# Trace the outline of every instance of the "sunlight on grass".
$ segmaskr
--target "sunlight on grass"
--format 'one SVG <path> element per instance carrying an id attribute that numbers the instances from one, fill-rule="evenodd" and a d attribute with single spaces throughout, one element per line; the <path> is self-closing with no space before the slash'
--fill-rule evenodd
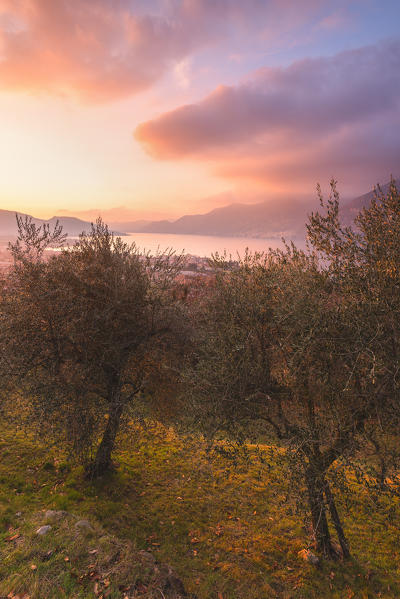
<path id="1" fill-rule="evenodd" d="M 235 467 L 221 457 L 208 455 L 205 446 L 197 439 L 184 441 L 163 427 L 149 426 L 125 433 L 118 456 L 119 468 L 115 474 L 94 484 L 86 483 L 79 468 L 71 468 L 63 455 L 47 451 L 26 435 L 7 430 L 0 435 L 1 462 L 0 481 L 1 555 L 8 555 L 11 534 L 22 529 L 26 518 L 43 509 L 61 509 L 98 521 L 105 530 L 121 539 L 128 539 L 140 549 L 151 551 L 160 561 L 171 563 L 189 589 L 201 599 L 264 599 L 268 597 L 296 598 L 395 597 L 400 595 L 399 574 L 398 528 L 400 515 L 398 503 L 371 505 L 371 499 L 359 487 L 349 503 L 349 509 L 341 505 L 354 559 L 348 563 L 324 563 L 318 569 L 299 560 L 298 551 L 309 545 L 310 539 L 301 515 L 296 514 L 295 494 L 280 462 L 274 467 L 263 465 L 254 455 L 249 466 L 239 464 Z M 10 582 L 26 573 L 27 557 L 15 552 L 12 564 L 6 560 L 0 562 L 0 579 Z M 67 571 L 61 585 L 65 596 L 80 597 L 76 590 L 67 591 L 71 584 Z M 0 582 L 0 591 L 8 593 L 13 589 Z M 33 582 L 27 582 L 30 592 Z"/>

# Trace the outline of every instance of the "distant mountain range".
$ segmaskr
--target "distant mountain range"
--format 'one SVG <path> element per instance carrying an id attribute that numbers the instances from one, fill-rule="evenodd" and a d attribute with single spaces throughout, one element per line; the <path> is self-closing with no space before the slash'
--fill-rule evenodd
<path id="1" fill-rule="evenodd" d="M 126 229 L 132 232 L 163 233 L 220 236 L 229 237 L 245 237 L 262 238 L 285 235 L 293 232 L 293 228 L 298 228 L 299 207 L 285 203 L 273 203 L 263 202 L 255 204 L 243 204 L 237 203 L 216 209 L 204 214 L 186 215 L 172 222 L 165 220 L 138 224 L 130 223 L 131 227 Z"/>
<path id="2" fill-rule="evenodd" d="M 61 216 L 59 217 L 55 216 L 48 220 L 31 217 L 34 223 L 38 225 L 47 224 L 53 225 L 58 221 L 63 228 L 63 231 L 70 237 L 75 237 L 80 235 L 84 231 L 90 231 L 91 223 L 87 221 L 84 221 L 78 218 Z M 0 236 L 7 237 L 15 237 L 17 233 L 16 213 L 14 211 L 0 210 Z M 23 213 L 17 213 L 21 216 L 30 216 Z"/>
<path id="3" fill-rule="evenodd" d="M 368 205 L 374 197 L 374 191 L 370 191 L 348 202 L 343 206 L 342 213 L 343 219 L 347 224 L 351 224 L 354 220 L 354 219 L 362 208 L 368 206 Z M 383 193 L 385 194 L 389 191 L 390 183 L 387 183 L 381 186 L 380 186 Z M 400 191 L 400 179 L 396 179 L 395 182 L 398 190 Z"/>
<path id="4" fill-rule="evenodd" d="M 187 215 L 173 221 L 164 220 L 151 222 L 147 221 L 137 221 L 124 223 L 124 230 L 131 232 L 207 235 L 233 237 L 268 238 L 304 239 L 305 223 L 310 212 L 318 208 L 315 201 L 311 202 L 299 202 L 287 201 L 262 202 L 255 204 L 233 204 L 213 210 L 204 214 Z M 347 224 L 353 221 L 359 210 L 372 199 L 374 192 L 372 191 L 349 201 L 342 203 L 341 208 L 342 217 Z M 388 191 L 389 184 L 381 186 L 384 192 Z"/>
<path id="5" fill-rule="evenodd" d="M 130 222 L 110 222 L 110 227 L 116 232 L 123 230 L 132 233 L 138 232 L 200 235 L 206 235 L 227 237 L 270 238 L 304 239 L 306 215 L 318 207 L 315 202 L 298 202 L 285 200 L 270 202 L 262 202 L 254 204 L 243 204 L 237 203 L 215 209 L 204 214 L 186 215 L 173 221 L 164 220 L 158 221 L 151 221 L 141 220 Z M 38 224 L 48 223 L 53 224 L 58 220 L 67 234 L 72 237 L 78 236 L 82 231 L 89 231 L 92 223 L 73 217 L 55 216 L 48 220 L 33 218 L 34 222 Z M 370 202 L 374 194 L 372 191 L 341 204 L 341 211 L 343 219 L 346 223 L 352 222 L 359 210 Z M 0 236 L 15 236 L 17 231 L 15 215 L 14 211 L 0 210 Z M 381 186 L 384 192 L 388 191 L 389 184 Z M 396 183 L 400 185 L 400 178 Z"/>

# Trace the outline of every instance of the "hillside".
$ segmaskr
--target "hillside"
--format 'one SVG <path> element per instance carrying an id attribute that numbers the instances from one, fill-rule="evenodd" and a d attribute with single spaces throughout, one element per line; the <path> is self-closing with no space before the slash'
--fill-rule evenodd
<path id="1" fill-rule="evenodd" d="M 12 527 L 8 531 L 4 546 L 0 546 L 0 590 L 8 593 L 7 597 L 15 599 L 19 597 L 57 599 L 61 596 L 74 597 L 140 597 L 144 599 L 154 599 L 162 594 L 165 599 L 197 599 L 192 595 L 187 594 L 182 582 L 168 564 L 161 563 L 148 551 L 138 551 L 131 542 L 117 539 L 92 520 L 83 519 L 64 510 L 43 510 L 34 514 L 20 512 L 13 518 Z"/>
<path id="2" fill-rule="evenodd" d="M 129 427 L 117 457 L 119 468 L 115 475 L 95 483 L 85 481 L 79 468 L 73 468 L 56 445 L 50 450 L 28 431 L 19 431 L 4 423 L 0 436 L 0 596 L 40 599 L 70 598 L 93 599 L 97 596 L 112 599 L 171 599 L 166 588 L 149 595 L 149 587 L 155 580 L 152 569 L 138 570 L 137 556 L 152 554 L 158 564 L 166 563 L 172 567 L 188 592 L 200 599 L 330 599 L 381 597 L 385 599 L 399 598 L 398 551 L 399 501 L 374 498 L 356 483 L 341 506 L 354 558 L 347 562 L 322 562 L 318 568 L 303 561 L 297 554 L 310 543 L 306 521 L 303 527 L 296 511 L 296 494 L 285 472 L 285 465 L 267 449 L 266 462 L 254 459 L 249 467 L 207 453 L 205 444 L 198 439 L 184 440 L 160 426 Z M 76 520 L 67 514 L 80 514 L 80 518 L 88 520 L 94 529 L 84 536 L 77 532 Z M 54 528 L 40 540 L 34 533 L 39 527 L 48 524 Z M 138 584 L 133 593 L 125 590 L 136 572 L 143 587 Z M 62 510 L 62 520 L 54 521 L 45 510 Z M 369 515 L 373 505 L 374 521 Z"/>
<path id="3" fill-rule="evenodd" d="M 343 205 L 342 212 L 343 218 L 346 224 L 350 224 L 354 219 L 362 208 L 366 207 L 371 201 L 374 197 L 374 190 L 366 193 L 351 200 Z M 387 183 L 381 186 L 382 192 L 386 194 L 388 191 L 391 183 Z M 400 185 L 400 179 L 395 180 L 398 189 Z"/>
<path id="4" fill-rule="evenodd" d="M 204 214 L 186 215 L 172 222 L 166 220 L 153 222 L 141 227 L 139 231 L 153 233 L 163 233 L 224 236 L 231 237 L 244 237 L 265 238 L 286 236 L 291 237 L 300 235 L 303 231 L 303 224 L 308 207 L 302 203 L 296 203 L 285 201 L 280 202 L 263 202 L 255 204 L 243 204 L 237 203 L 216 209 Z"/>
<path id="5" fill-rule="evenodd" d="M 47 223 L 53 226 L 56 223 L 57 219 L 62 226 L 65 233 L 69 236 L 74 237 L 79 235 L 84 231 L 89 231 L 91 226 L 90 222 L 81 220 L 80 218 L 60 216 L 60 217 L 55 216 L 48 220 L 32 217 L 33 222 L 40 225 Z M 0 210 L 0 236 L 7 237 L 15 237 L 17 233 L 16 214 L 14 211 Z M 30 216 L 23 213 L 17 213 L 21 216 Z"/>
<path id="6" fill-rule="evenodd" d="M 131 232 L 166 233 L 173 234 L 209 235 L 233 237 L 272 238 L 303 239 L 305 231 L 305 224 L 308 213 L 317 208 L 315 200 L 307 202 L 298 202 L 285 200 L 270 202 L 262 202 L 254 204 L 243 204 L 237 203 L 222 207 L 203 214 L 186 215 L 174 221 L 163 220 L 148 223 L 141 221 L 126 223 L 125 229 Z M 373 190 L 342 204 L 342 213 L 345 221 L 349 223 L 353 220 L 360 208 L 367 204 L 373 196 Z M 383 191 L 387 191 L 389 184 L 381 186 Z"/>
<path id="7" fill-rule="evenodd" d="M 108 223 L 115 232 L 123 230 L 129 232 L 162 233 L 188 235 L 206 235 L 228 237 L 271 238 L 284 238 L 296 240 L 303 240 L 305 232 L 305 224 L 308 213 L 317 208 L 315 200 L 307 202 L 303 201 L 296 202 L 292 200 L 281 200 L 270 202 L 266 201 L 253 204 L 247 204 L 235 203 L 215 209 L 203 214 L 185 215 L 173 221 L 165 220 L 155 221 L 141 220 L 125 222 L 120 221 Z M 47 221 L 42 219 L 33 218 L 34 222 L 38 224 L 48 223 L 53 224 L 58 220 L 66 233 L 70 236 L 78 236 L 81 232 L 90 230 L 90 222 L 73 217 L 55 216 Z M 369 203 L 375 193 L 371 191 L 341 204 L 341 210 L 344 221 L 349 225 L 361 208 Z M 15 236 L 17 231 L 14 211 L 0 210 L 0 236 Z M 389 182 L 381 187 L 384 192 L 388 190 Z"/>

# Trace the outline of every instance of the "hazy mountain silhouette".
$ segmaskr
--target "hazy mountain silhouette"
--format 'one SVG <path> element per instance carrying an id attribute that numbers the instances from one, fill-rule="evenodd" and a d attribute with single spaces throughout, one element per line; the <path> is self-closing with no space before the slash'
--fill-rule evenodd
<path id="1" fill-rule="evenodd" d="M 92 223 L 73 217 L 55 216 L 48 220 L 31 217 L 35 224 L 40 225 L 47 223 L 53 226 L 56 223 L 57 219 L 62 226 L 65 233 L 72 237 L 77 236 L 84 231 L 89 231 Z M 0 210 L 0 236 L 11 237 L 15 237 L 17 233 L 16 211 Z M 30 216 L 23 213 L 17 213 L 22 216 Z"/>
<path id="2" fill-rule="evenodd" d="M 306 220 L 309 213 L 318 209 L 315 199 L 299 202 L 291 200 L 267 201 L 254 204 L 243 204 L 237 203 L 215 209 L 204 214 L 187 215 L 173 221 L 164 220 L 147 223 L 142 221 L 126 223 L 124 229 L 130 232 L 137 232 L 206 235 L 261 238 L 284 237 L 288 239 L 304 238 Z M 354 218 L 362 207 L 368 204 L 374 195 L 373 190 L 363 195 L 341 204 L 341 214 L 346 223 L 352 222 Z M 385 193 L 389 187 L 389 183 L 382 185 L 382 189 Z"/>
<path id="3" fill-rule="evenodd" d="M 105 219 L 105 221 L 112 229 L 116 231 L 137 232 L 141 231 L 146 226 L 155 221 L 148 219 L 143 219 L 132 221 L 113 221 L 115 220 L 110 221 Z"/>
<path id="4" fill-rule="evenodd" d="M 304 229 L 304 219 L 310 204 L 285 200 L 277 202 L 263 202 L 255 204 L 243 204 L 237 203 L 215 209 L 204 214 L 186 215 L 174 221 L 163 220 L 143 224 L 127 223 L 124 229 L 135 232 L 204 235 L 263 238 L 296 236 L 301 234 Z"/>
<path id="5" fill-rule="evenodd" d="M 188 215 L 183 216 L 173 221 L 164 220 L 156 221 L 141 220 L 128 222 L 110 222 L 110 227 L 115 231 L 121 230 L 132 232 L 182 234 L 236 237 L 269 238 L 304 239 L 306 221 L 309 213 L 317 210 L 318 206 L 314 198 L 309 201 L 295 201 L 291 199 L 260 202 L 255 204 L 245 204 L 235 203 L 212 210 L 204 214 Z M 33 218 L 34 222 L 38 224 L 48 223 L 53 224 L 58 220 L 67 234 L 72 237 L 77 236 L 83 231 L 90 231 L 90 222 L 73 217 L 55 216 L 48 220 Z M 367 205 L 374 196 L 374 192 L 370 191 L 349 201 L 341 203 L 341 214 L 345 224 L 350 224 L 361 208 Z M 0 209 L 0 236 L 16 236 L 17 230 L 15 212 Z M 390 183 L 381 186 L 382 192 L 387 192 Z M 400 179 L 397 179 L 397 185 L 400 186 Z"/>
<path id="6" fill-rule="evenodd" d="M 375 191 L 373 190 L 351 200 L 343 205 L 343 207 L 341 211 L 343 219 L 346 224 L 351 224 L 361 209 L 369 205 L 369 204 L 375 195 Z M 390 183 L 385 184 L 380 186 L 382 192 L 386 194 L 389 191 Z M 396 179 L 395 182 L 398 190 L 400 191 L 400 179 Z"/>

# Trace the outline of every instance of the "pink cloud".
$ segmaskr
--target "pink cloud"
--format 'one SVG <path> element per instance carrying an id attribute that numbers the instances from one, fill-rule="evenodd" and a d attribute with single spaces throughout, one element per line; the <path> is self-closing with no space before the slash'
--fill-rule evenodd
<path id="1" fill-rule="evenodd" d="M 354 178 L 360 170 L 375 166 L 375 172 L 382 170 L 384 160 L 388 169 L 399 170 L 400 146 L 396 135 L 389 133 L 396 130 L 399 123 L 400 93 L 400 41 L 391 41 L 374 46 L 344 52 L 332 57 L 309 59 L 296 62 L 286 68 L 269 68 L 261 69 L 237 86 L 221 86 L 199 103 L 179 107 L 137 127 L 135 137 L 152 156 L 161 159 L 179 159 L 190 157 L 213 161 L 213 170 L 218 174 L 231 179 L 245 178 L 269 182 L 289 175 L 299 180 L 317 176 L 318 171 L 329 176 L 339 172 Z"/>
<path id="2" fill-rule="evenodd" d="M 319 23 L 317 24 L 317 28 L 324 30 L 329 30 L 336 29 L 341 27 L 349 22 L 349 18 L 347 14 L 343 11 L 337 11 L 321 19 Z"/>
<path id="3" fill-rule="evenodd" d="M 261 31 L 280 16 L 288 25 L 297 23 L 300 14 L 302 18 L 326 4 L 328 0 L 305 0 L 300 10 L 294 0 L 246 0 L 114 0 L 0 0 L 0 89 L 73 95 L 87 101 L 107 101 L 133 94 L 146 89 L 161 77 L 167 70 L 207 44 L 215 43 L 239 30 L 245 37 L 253 30 Z"/>
<path id="4" fill-rule="evenodd" d="M 248 153 L 244 147 L 240 154 L 227 156 L 225 160 L 217 160 L 214 167 L 215 174 L 233 181 L 250 184 L 254 187 L 272 189 L 276 186 L 283 191 L 290 192 L 295 188 L 299 191 L 313 188 L 317 181 L 326 182 L 333 177 L 339 180 L 341 189 L 349 194 L 357 193 L 360 189 L 371 188 L 378 182 L 385 183 L 391 175 L 398 176 L 400 165 L 400 141 L 395 132 L 400 128 L 400 116 L 391 120 L 391 133 L 388 133 L 388 120 L 383 116 L 368 124 L 360 122 L 358 126 L 347 126 L 330 135 L 302 144 L 277 148 L 275 152 L 263 152 L 262 146 Z"/>
<path id="5" fill-rule="evenodd" d="M 89 101 L 103 101 L 134 93 L 146 88 L 163 73 L 169 61 L 179 58 L 190 50 L 196 42 L 185 31 L 180 24 L 156 15 L 135 15 L 129 9 L 129 3 L 119 0 L 112 2 L 105 0 L 19 0 L 12 3 L 1 1 L 1 8 L 9 21 L 19 22 L 17 30 L 7 27 L 0 28 L 0 86 L 5 89 L 42 91 L 54 93 L 72 94 Z"/>
<path id="6" fill-rule="evenodd" d="M 303 139 L 318 136 L 347 124 L 370 118 L 383 113 L 397 110 L 399 103 L 400 81 L 400 42 L 393 42 L 382 45 L 344 52 L 331 58 L 308 59 L 297 62 L 286 68 L 269 68 L 261 69 L 245 82 L 237 86 L 221 86 L 199 103 L 183 106 L 162 115 L 158 118 L 139 125 L 134 136 L 155 156 L 161 158 L 172 158 L 196 154 L 257 139 L 265 135 L 286 133 L 292 137 L 292 133 L 301 134 Z"/>

